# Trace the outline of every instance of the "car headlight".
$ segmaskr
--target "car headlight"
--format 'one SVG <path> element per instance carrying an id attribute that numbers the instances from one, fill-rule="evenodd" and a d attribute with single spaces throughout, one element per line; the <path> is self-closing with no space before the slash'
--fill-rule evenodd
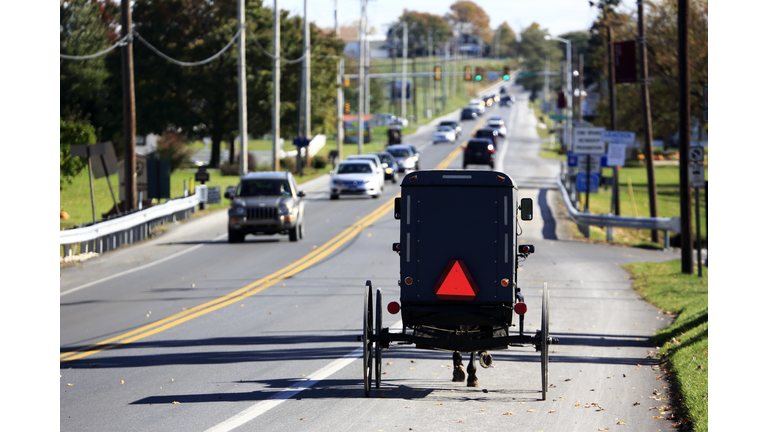
<path id="1" fill-rule="evenodd" d="M 234 208 L 234 213 L 237 215 L 244 215 L 245 213 L 245 208 L 243 207 L 239 207 L 239 206 Z"/>
<path id="2" fill-rule="evenodd" d="M 285 215 L 289 213 L 289 209 L 287 205 L 285 204 L 281 204 L 278 209 L 278 213 L 281 214 Z"/>

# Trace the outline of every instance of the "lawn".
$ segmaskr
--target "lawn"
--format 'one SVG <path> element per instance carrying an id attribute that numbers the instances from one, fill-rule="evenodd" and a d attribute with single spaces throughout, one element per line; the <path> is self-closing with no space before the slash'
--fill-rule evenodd
<path id="1" fill-rule="evenodd" d="M 674 407 L 678 413 L 677 424 L 681 420 L 690 425 L 693 431 L 699 432 L 708 431 L 708 267 L 703 267 L 701 279 L 696 268 L 692 275 L 681 274 L 681 260 L 659 263 L 636 263 L 623 266 L 631 275 L 635 289 L 644 299 L 668 313 L 677 315 L 672 325 L 656 333 L 651 342 L 660 347 L 658 354 L 667 364 L 666 368 L 669 372 L 680 396 L 680 406 Z"/>

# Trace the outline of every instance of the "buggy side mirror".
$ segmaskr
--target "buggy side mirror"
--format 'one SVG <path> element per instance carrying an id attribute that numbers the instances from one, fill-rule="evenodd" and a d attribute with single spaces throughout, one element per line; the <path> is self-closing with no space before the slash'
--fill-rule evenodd
<path id="1" fill-rule="evenodd" d="M 398 220 L 400 219 L 401 211 L 401 197 L 396 197 L 394 201 L 394 217 L 397 221 Z"/>
<path id="2" fill-rule="evenodd" d="M 531 198 L 522 198 L 520 202 L 520 206 L 521 218 L 522 220 L 527 221 L 533 220 L 533 202 Z"/>

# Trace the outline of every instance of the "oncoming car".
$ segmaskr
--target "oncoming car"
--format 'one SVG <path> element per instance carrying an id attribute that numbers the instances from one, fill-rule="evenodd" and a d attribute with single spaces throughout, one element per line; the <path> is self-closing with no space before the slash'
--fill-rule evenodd
<path id="1" fill-rule="evenodd" d="M 397 144 L 395 145 L 391 145 L 386 147 L 385 151 L 391 154 L 397 163 L 399 172 L 404 172 L 408 170 L 419 170 L 418 157 L 411 145 L 403 144 Z"/>
<path id="2" fill-rule="evenodd" d="M 283 234 L 288 234 L 290 241 L 297 241 L 304 237 L 304 201 L 305 193 L 298 190 L 294 178 L 290 172 L 256 172 L 243 175 L 235 191 L 227 191 L 224 196 L 232 201 L 229 211 L 228 238 L 229 243 L 242 243 L 247 234 L 262 234 L 266 235 Z"/>
<path id="3" fill-rule="evenodd" d="M 381 195 L 383 187 L 381 183 L 381 176 L 377 173 L 373 162 L 365 159 L 351 159 L 340 162 L 333 171 L 330 172 L 331 176 L 330 185 L 330 199 L 334 200 L 338 199 L 341 195 L 356 195 L 371 196 L 376 199 Z"/>
<path id="4" fill-rule="evenodd" d="M 447 126 L 438 126 L 433 134 L 433 144 L 437 144 L 441 142 L 445 142 L 454 143 L 456 139 L 456 133 L 454 128 L 446 125 Z"/>
<path id="5" fill-rule="evenodd" d="M 387 152 L 377 152 L 372 154 L 374 154 L 378 156 L 384 169 L 385 175 L 385 180 L 389 180 L 393 183 L 397 183 L 398 179 L 398 169 L 397 164 L 391 154 Z"/>

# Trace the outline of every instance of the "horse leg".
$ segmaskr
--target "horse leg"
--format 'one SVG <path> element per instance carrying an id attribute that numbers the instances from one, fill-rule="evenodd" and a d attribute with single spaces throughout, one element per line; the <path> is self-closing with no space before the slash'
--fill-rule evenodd
<path id="1" fill-rule="evenodd" d="M 476 375 L 475 358 L 475 352 L 471 352 L 469 364 L 467 370 L 468 373 L 467 384 L 468 387 L 478 387 L 479 385 L 478 380 Z"/>
<path id="2" fill-rule="evenodd" d="M 453 364 L 454 368 L 453 373 L 453 377 L 452 382 L 464 382 L 466 378 L 464 367 L 462 363 L 462 357 L 460 352 L 457 351 L 453 353 Z"/>

